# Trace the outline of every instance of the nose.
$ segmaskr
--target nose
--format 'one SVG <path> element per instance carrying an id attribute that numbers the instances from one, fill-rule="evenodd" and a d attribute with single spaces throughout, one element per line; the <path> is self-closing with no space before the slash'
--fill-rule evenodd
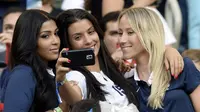
<path id="1" fill-rule="evenodd" d="M 56 44 L 60 44 L 60 38 L 58 36 L 54 35 L 52 38 L 52 43 L 58 45 Z"/>
<path id="2" fill-rule="evenodd" d="M 92 37 L 88 35 L 85 35 L 85 44 L 87 45 L 91 45 L 92 43 Z"/>
<path id="3" fill-rule="evenodd" d="M 128 38 L 128 37 L 125 33 L 121 33 L 123 34 L 119 36 L 119 41 L 120 45 L 121 45 L 127 42 Z"/>

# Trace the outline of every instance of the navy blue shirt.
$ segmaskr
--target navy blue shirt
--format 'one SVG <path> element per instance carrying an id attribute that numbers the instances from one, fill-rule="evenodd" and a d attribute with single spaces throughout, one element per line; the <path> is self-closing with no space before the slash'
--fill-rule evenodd
<path id="1" fill-rule="evenodd" d="M 4 112 L 28 112 L 32 105 L 32 103 L 34 99 L 35 90 L 36 86 L 36 79 L 32 70 L 29 66 L 21 65 L 17 65 L 12 71 L 9 77 L 7 77 L 9 81 L 8 82 L 6 86 L 5 96 L 3 101 L 4 103 Z"/>
<path id="2" fill-rule="evenodd" d="M 161 109 L 153 110 L 151 107 L 147 106 L 148 98 L 150 94 L 151 88 L 146 82 L 142 81 L 135 81 L 137 82 L 133 85 L 137 88 L 138 88 L 138 96 L 140 104 L 140 109 L 139 107 L 140 112 L 195 112 L 195 111 L 189 96 L 200 84 L 200 73 L 196 68 L 193 63 L 189 58 L 184 58 L 184 67 L 183 72 L 179 75 L 178 79 L 174 79 L 173 76 L 168 89 L 166 92 L 163 102 L 163 109 Z"/>

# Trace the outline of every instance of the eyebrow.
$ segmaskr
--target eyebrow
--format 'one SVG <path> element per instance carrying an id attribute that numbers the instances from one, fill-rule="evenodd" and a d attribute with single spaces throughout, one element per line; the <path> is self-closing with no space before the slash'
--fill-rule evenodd
<path id="1" fill-rule="evenodd" d="M 4 24 L 4 26 L 13 26 L 15 25 L 9 24 Z"/>
<path id="2" fill-rule="evenodd" d="M 87 31 L 92 29 L 93 28 L 95 27 L 91 26 L 90 29 L 89 27 Z"/>
<path id="3" fill-rule="evenodd" d="M 76 33 L 71 36 L 81 35 L 81 33 Z M 88 28 L 87 31 L 91 30 L 91 29 L 95 27 L 92 26 Z"/>
<path id="4" fill-rule="evenodd" d="M 109 31 L 109 34 L 117 34 L 118 32 L 118 30 L 113 30 Z"/>
<path id="5" fill-rule="evenodd" d="M 46 30 L 42 31 L 41 30 L 40 34 L 43 33 L 50 33 L 52 31 Z M 58 31 L 58 28 L 57 28 L 53 31 Z"/>

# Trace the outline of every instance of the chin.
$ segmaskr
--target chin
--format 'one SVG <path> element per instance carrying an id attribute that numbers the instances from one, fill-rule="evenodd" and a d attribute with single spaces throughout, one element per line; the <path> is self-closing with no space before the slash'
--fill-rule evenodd
<path id="1" fill-rule="evenodd" d="M 123 56 L 123 59 L 132 59 L 128 56 Z"/>
<path id="2" fill-rule="evenodd" d="M 58 58 L 57 54 L 56 56 L 53 56 L 49 59 L 51 59 L 51 61 L 59 59 Z"/>
<path id="3" fill-rule="evenodd" d="M 123 59 L 132 59 L 134 57 L 128 54 L 123 54 Z"/>

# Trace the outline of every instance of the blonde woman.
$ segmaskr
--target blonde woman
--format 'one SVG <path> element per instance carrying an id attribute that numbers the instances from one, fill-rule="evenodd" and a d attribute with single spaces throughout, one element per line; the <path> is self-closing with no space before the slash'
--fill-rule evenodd
<path id="1" fill-rule="evenodd" d="M 137 65 L 134 72 L 134 78 L 137 82 L 133 85 L 136 86 L 139 97 L 140 107 L 140 112 L 152 112 L 156 111 L 173 112 L 200 112 L 200 73 L 195 67 L 191 60 L 187 58 L 184 59 L 184 68 L 181 74 L 178 79 L 174 79 L 166 70 L 164 64 L 164 54 L 165 50 L 164 39 L 164 33 L 162 23 L 157 15 L 151 10 L 144 8 L 131 8 L 122 12 L 119 18 L 119 27 L 120 39 L 119 39 L 123 54 L 124 59 L 128 59 L 133 58 L 136 60 Z"/>

